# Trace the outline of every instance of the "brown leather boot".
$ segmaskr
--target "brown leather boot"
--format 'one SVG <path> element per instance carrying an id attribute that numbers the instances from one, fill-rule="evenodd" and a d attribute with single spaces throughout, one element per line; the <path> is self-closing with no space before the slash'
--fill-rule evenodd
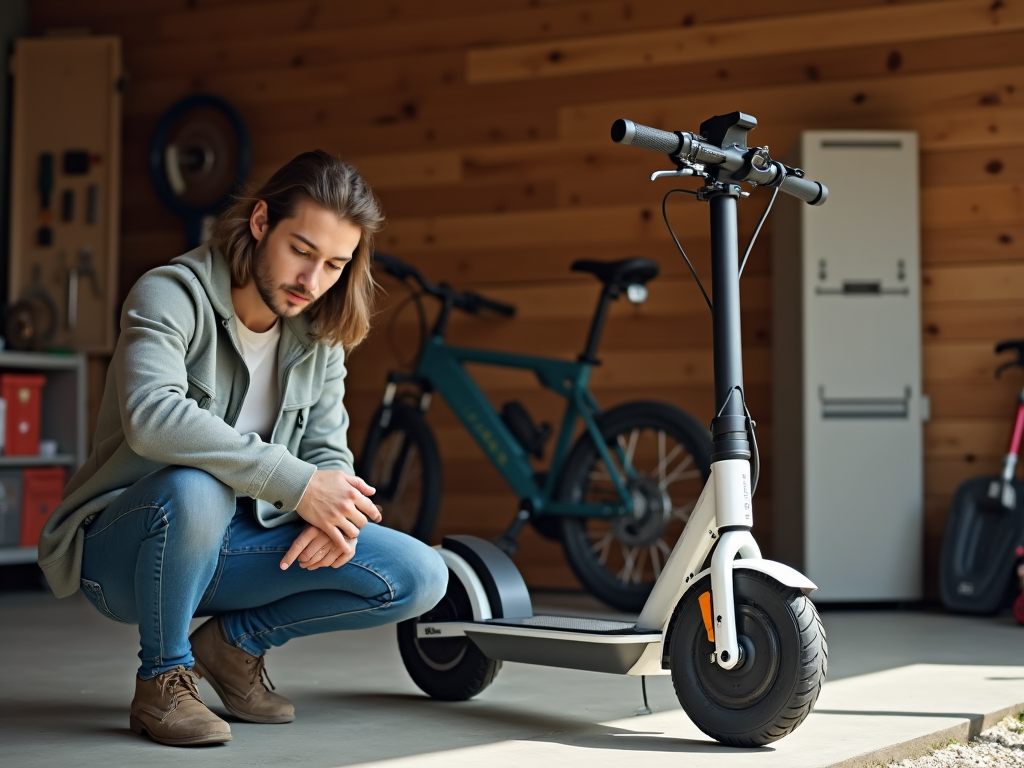
<path id="1" fill-rule="evenodd" d="M 136 679 L 136 692 L 131 706 L 130 729 L 138 734 L 146 734 L 159 743 L 177 746 L 197 745 L 231 741 L 230 725 L 209 710 L 201 700 L 193 673 L 181 665 L 149 680 Z"/>
<path id="2" fill-rule="evenodd" d="M 284 697 L 271 691 L 274 687 L 266 673 L 264 656 L 254 656 L 232 645 L 225 639 L 219 618 L 214 617 L 195 630 L 190 637 L 196 672 L 210 683 L 229 712 L 245 721 L 264 724 L 292 722 L 295 718 L 293 704 Z"/>

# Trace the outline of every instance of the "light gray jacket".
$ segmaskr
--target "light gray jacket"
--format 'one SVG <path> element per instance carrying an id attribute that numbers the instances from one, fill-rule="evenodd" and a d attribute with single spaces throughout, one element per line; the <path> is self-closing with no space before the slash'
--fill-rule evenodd
<path id="1" fill-rule="evenodd" d="M 140 478 L 171 464 L 201 468 L 234 489 L 238 495 L 256 497 L 259 520 L 267 528 L 298 518 L 294 510 L 316 469 L 353 470 L 353 456 L 347 446 L 348 417 L 343 404 L 345 370 L 343 349 L 311 341 L 309 320 L 304 316 L 284 319 L 278 354 L 280 406 L 270 444 L 255 434 L 241 435 L 233 428 L 250 381 L 236 337 L 228 263 L 218 252 L 205 245 L 145 274 L 131 290 L 121 312 L 121 333 L 108 371 L 91 454 L 66 487 L 64 499 L 47 521 L 39 542 L 39 563 L 57 597 L 69 596 L 79 589 L 84 538 L 83 526 Z"/>

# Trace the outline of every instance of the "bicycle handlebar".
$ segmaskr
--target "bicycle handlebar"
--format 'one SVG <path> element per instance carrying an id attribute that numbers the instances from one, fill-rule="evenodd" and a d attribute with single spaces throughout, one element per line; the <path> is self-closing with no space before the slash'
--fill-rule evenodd
<path id="1" fill-rule="evenodd" d="M 611 126 L 611 138 L 615 143 L 633 146 L 669 155 L 674 161 L 720 167 L 719 180 L 743 181 L 773 187 L 815 206 L 822 205 L 827 199 L 828 189 L 821 183 L 802 178 L 802 173 L 770 158 L 765 148 L 736 146 L 718 147 L 697 134 L 682 132 L 671 133 L 620 118 Z"/>
<path id="2" fill-rule="evenodd" d="M 489 299 L 474 292 L 463 292 L 460 296 L 467 306 L 459 307 L 474 314 L 481 309 L 486 309 L 508 317 L 514 316 L 516 310 L 515 306 L 499 302 Z"/>
<path id="3" fill-rule="evenodd" d="M 1008 351 L 1014 351 L 1017 355 L 1017 359 L 1002 363 L 996 370 L 996 377 L 998 378 L 1004 370 L 1015 367 L 1024 367 L 1024 339 L 1010 340 L 1000 342 L 995 346 L 995 354 L 1001 354 Z"/>
<path id="4" fill-rule="evenodd" d="M 438 285 L 433 284 L 415 267 L 395 257 L 380 253 L 373 252 L 372 263 L 382 266 L 384 271 L 401 281 L 412 278 L 425 293 L 444 302 L 450 301 L 452 306 L 471 314 L 478 314 L 483 308 L 508 317 L 514 316 L 516 310 L 515 306 L 489 299 L 474 292 L 459 292 L 446 283 Z"/>

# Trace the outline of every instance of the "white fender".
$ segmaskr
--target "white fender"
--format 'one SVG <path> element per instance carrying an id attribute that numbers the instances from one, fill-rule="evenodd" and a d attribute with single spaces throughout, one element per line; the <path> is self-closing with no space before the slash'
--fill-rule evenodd
<path id="1" fill-rule="evenodd" d="M 816 585 L 807 577 L 790 566 L 774 561 L 762 559 L 735 559 L 732 565 L 733 569 L 744 569 L 758 571 L 770 576 L 784 585 L 798 589 L 807 594 L 817 589 Z M 711 569 L 709 568 L 698 573 L 691 582 L 691 587 L 701 579 L 711 573 Z"/>
<path id="2" fill-rule="evenodd" d="M 817 589 L 816 585 L 803 574 L 788 565 L 775 561 L 760 559 L 739 559 L 733 562 L 733 569 L 745 569 L 758 571 L 770 576 L 783 585 L 801 590 L 805 595 Z"/>
<path id="3" fill-rule="evenodd" d="M 492 618 L 491 607 L 482 582 L 468 562 L 461 556 L 440 546 L 433 547 L 441 556 L 450 570 L 459 580 L 467 592 L 472 608 L 474 621 L 485 621 Z"/>

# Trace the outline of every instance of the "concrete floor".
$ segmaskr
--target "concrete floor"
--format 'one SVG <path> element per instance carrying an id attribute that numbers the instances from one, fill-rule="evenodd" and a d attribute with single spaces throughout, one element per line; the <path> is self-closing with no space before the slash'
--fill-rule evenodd
<path id="1" fill-rule="evenodd" d="M 297 764 L 314 768 L 382 763 L 390 765 L 520 765 L 525 759 L 539 765 L 663 765 L 668 752 L 675 763 L 688 765 L 862 765 L 856 757 L 886 745 L 924 739 L 956 723 L 981 722 L 979 716 L 1024 703 L 1024 629 L 1007 617 L 975 619 L 918 611 L 822 612 L 829 643 L 829 682 L 815 712 L 795 734 L 759 751 L 725 749 L 704 737 L 682 714 L 668 677 L 647 678 L 652 716 L 634 717 L 642 702 L 639 679 L 506 663 L 494 684 L 477 699 L 453 705 L 426 699 L 405 675 L 391 628 L 304 638 L 269 653 L 267 666 L 279 691 L 293 699 L 299 718 L 294 724 L 273 726 L 232 722 L 233 743 L 186 751 L 157 745 L 127 730 L 137 651 L 136 628 L 106 621 L 79 595 L 62 602 L 40 592 L 0 594 L 0 761 L 6 766 L 171 766 L 186 758 L 191 765 L 274 766 Z M 536 595 L 536 612 L 606 614 L 595 601 L 582 595 Z M 202 682 L 204 698 L 223 714 L 214 692 Z"/>

